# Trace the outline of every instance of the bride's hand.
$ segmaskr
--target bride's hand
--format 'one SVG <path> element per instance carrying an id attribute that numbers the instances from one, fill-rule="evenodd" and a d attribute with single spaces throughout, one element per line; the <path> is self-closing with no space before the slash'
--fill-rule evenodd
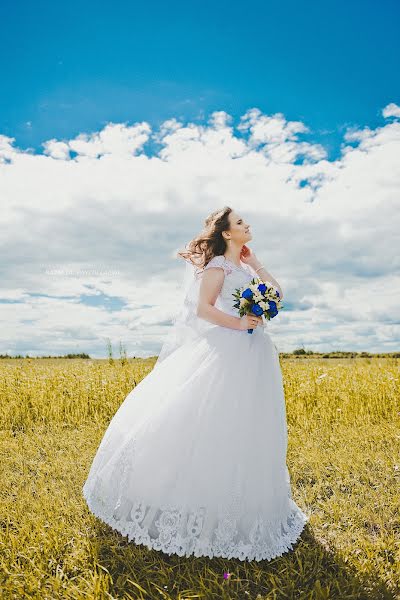
<path id="1" fill-rule="evenodd" d="M 250 265 L 248 266 L 256 267 L 260 264 L 254 252 L 249 247 L 244 244 L 242 248 L 240 256 L 240 260 L 244 263 Z"/>
<path id="2" fill-rule="evenodd" d="M 259 317 L 255 315 L 245 315 L 240 318 L 239 327 L 240 330 L 253 329 L 254 329 L 259 325 L 263 325 L 263 320 L 261 316 Z"/>

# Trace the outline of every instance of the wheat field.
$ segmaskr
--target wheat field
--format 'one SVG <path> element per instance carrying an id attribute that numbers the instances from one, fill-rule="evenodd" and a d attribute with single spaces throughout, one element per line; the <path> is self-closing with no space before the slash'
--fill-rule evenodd
<path id="1" fill-rule="evenodd" d="M 400 360 L 395 358 L 319 359 L 280 358 L 284 380 L 289 442 L 287 459 L 294 499 L 311 517 L 293 550 L 271 561 L 243 562 L 233 559 L 170 556 L 130 542 L 89 512 L 81 492 L 94 454 L 112 416 L 131 389 L 152 370 L 156 357 L 147 359 L 5 359 L 0 361 L 1 445 L 1 525 L 0 584 L 1 598 L 73 599 L 89 598 L 182 599 L 186 598 L 223 599 L 309 599 L 400 598 L 400 427 Z"/>

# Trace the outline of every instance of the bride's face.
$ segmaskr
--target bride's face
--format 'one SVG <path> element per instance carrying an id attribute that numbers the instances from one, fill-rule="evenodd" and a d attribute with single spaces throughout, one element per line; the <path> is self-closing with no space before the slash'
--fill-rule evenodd
<path id="1" fill-rule="evenodd" d="M 249 241 L 252 237 L 249 224 L 239 215 L 233 211 L 228 216 L 230 225 L 229 236 L 227 239 L 232 240 L 237 245 L 244 244 Z"/>

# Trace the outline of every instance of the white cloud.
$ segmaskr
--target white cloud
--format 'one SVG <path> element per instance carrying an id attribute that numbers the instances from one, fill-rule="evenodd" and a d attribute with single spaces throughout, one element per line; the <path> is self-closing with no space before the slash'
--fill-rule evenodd
<path id="1" fill-rule="evenodd" d="M 382 114 L 384 118 L 393 117 L 400 117 L 400 107 L 394 103 L 390 103 L 382 110 Z"/>
<path id="2" fill-rule="evenodd" d="M 55 139 L 52 139 L 47 141 L 43 144 L 44 148 L 44 153 L 56 159 L 66 160 L 70 158 L 70 145 L 65 142 L 60 142 Z"/>
<path id="3" fill-rule="evenodd" d="M 0 324 L 10 352 L 52 353 L 85 350 L 95 356 L 106 355 L 105 338 L 124 342 L 130 354 L 157 354 L 174 308 L 174 298 L 184 271 L 181 263 L 173 258 L 176 251 L 200 230 L 207 213 L 228 204 L 250 221 L 254 235 L 250 245 L 284 289 L 287 310 L 267 325 L 280 350 L 291 350 L 302 344 L 315 349 L 398 350 L 400 332 L 398 308 L 400 281 L 398 250 L 400 171 L 400 123 L 393 120 L 375 129 L 347 129 L 340 158 L 331 162 L 321 144 L 302 141 L 301 135 L 310 129 L 300 121 L 287 121 L 282 113 L 266 115 L 254 107 L 245 113 L 235 129 L 231 116 L 223 111 L 214 112 L 206 125 L 185 124 L 170 118 L 154 133 L 148 123 L 109 124 L 101 131 L 66 140 L 51 139 L 43 144 L 44 154 L 16 149 L 14 137 L 0 136 L 0 183 L 3 267 L 2 272 L 2 315 Z M 98 275 L 52 275 L 45 269 L 54 267 L 98 270 Z M 398 107 L 392 103 L 382 110 L 383 117 L 397 116 Z M 145 143 L 158 145 L 155 153 L 145 152 Z M 107 275 L 107 270 L 119 270 L 119 274 Z"/>
<path id="4" fill-rule="evenodd" d="M 91 134 L 80 134 L 74 139 L 67 142 L 57 142 L 57 140 L 50 140 L 44 143 L 44 153 L 54 158 L 70 159 L 69 151 L 75 151 L 78 155 L 78 160 L 83 157 L 97 158 L 107 154 L 118 156 L 130 155 L 143 147 L 143 144 L 149 139 L 150 127 L 147 123 L 141 123 L 134 126 L 128 127 L 122 124 L 108 124 L 102 131 Z M 60 147 L 63 149 L 60 153 Z"/>

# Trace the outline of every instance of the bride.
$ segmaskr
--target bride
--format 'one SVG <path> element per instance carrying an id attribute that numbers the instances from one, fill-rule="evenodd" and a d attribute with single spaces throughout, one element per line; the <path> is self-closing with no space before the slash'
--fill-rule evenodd
<path id="1" fill-rule="evenodd" d="M 269 282 L 283 295 L 280 285 L 266 270 L 246 244 L 252 237 L 249 224 L 228 206 L 208 216 L 200 235 L 194 238 L 179 255 L 186 260 L 184 300 L 153 369 L 127 396 L 113 417 L 98 448 L 82 491 L 90 512 L 132 541 L 169 554 L 233 558 L 252 560 L 272 559 L 292 549 L 309 518 L 292 499 L 289 473 L 286 465 L 287 433 L 284 391 L 278 353 L 266 329 L 267 321 L 264 316 L 239 316 L 232 293 L 255 277 Z"/>

